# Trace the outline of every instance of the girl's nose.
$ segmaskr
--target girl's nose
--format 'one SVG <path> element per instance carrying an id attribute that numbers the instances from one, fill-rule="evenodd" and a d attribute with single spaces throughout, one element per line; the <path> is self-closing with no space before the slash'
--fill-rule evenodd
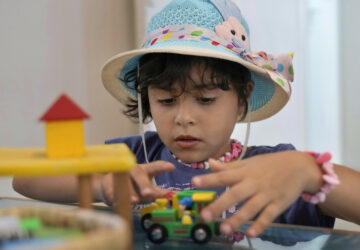
<path id="1" fill-rule="evenodd" d="M 175 122 L 176 124 L 182 126 L 194 125 L 195 123 L 195 117 L 193 113 L 194 111 L 194 107 L 192 107 L 191 103 L 189 100 L 183 99 L 179 101 L 177 111 L 176 109 Z"/>

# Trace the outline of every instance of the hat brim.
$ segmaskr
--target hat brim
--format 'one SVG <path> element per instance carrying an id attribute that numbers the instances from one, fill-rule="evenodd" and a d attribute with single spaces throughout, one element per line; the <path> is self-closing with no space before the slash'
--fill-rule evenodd
<path id="1" fill-rule="evenodd" d="M 135 96 L 126 90 L 120 79 L 120 75 L 126 63 L 130 60 L 136 57 L 151 53 L 170 53 L 206 57 L 217 58 L 234 62 L 242 65 L 250 70 L 252 74 L 252 80 L 254 81 L 255 87 L 250 99 L 248 115 L 251 115 L 251 121 L 259 121 L 267 118 L 273 115 L 282 109 L 288 101 L 291 93 L 291 85 L 287 82 L 285 83 L 274 80 L 274 73 L 245 60 L 234 53 L 225 53 L 215 50 L 202 47 L 197 47 L 195 50 L 194 47 L 177 45 L 169 45 L 165 47 L 156 47 L 132 50 L 117 54 L 104 63 L 101 75 L 103 84 L 109 93 L 122 103 L 124 104 L 130 96 L 137 98 Z M 266 93 L 268 88 L 272 89 L 270 94 Z M 249 119 L 246 118 L 239 122 L 245 122 Z"/>

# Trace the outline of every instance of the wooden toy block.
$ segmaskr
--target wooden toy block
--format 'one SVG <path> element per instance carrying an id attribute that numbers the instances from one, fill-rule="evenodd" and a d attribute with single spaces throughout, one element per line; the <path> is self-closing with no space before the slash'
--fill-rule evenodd
<path id="1" fill-rule="evenodd" d="M 48 157 L 52 158 L 67 157 L 80 157 L 84 155 L 85 151 L 84 143 L 83 122 L 80 120 L 66 120 L 64 121 L 57 121 L 47 122 L 46 127 L 46 141 L 47 153 Z"/>

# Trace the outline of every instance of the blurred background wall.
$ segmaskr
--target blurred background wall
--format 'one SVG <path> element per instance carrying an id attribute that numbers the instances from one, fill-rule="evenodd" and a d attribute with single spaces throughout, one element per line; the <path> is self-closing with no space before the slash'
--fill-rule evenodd
<path id="1" fill-rule="evenodd" d="M 91 116 L 91 120 L 85 121 L 86 144 L 102 144 L 105 139 L 137 133 L 137 126 L 129 122 L 122 114 L 122 106 L 103 88 L 100 77 L 100 71 L 103 64 L 107 59 L 120 52 L 135 48 L 136 29 L 139 25 L 136 17 L 138 12 L 134 8 L 136 1 L 110 0 L 38 0 L 34 1 L 20 0 L 0 0 L 0 147 L 38 147 L 45 146 L 44 124 L 38 122 L 38 118 L 45 112 L 61 93 L 66 93 L 86 112 Z M 11 186 L 10 178 L 1 178 L 0 183 L 0 196 L 16 195 Z"/>
<path id="2" fill-rule="evenodd" d="M 340 41 L 340 55 L 339 66 L 341 78 L 339 83 L 341 87 L 339 93 L 342 99 L 341 108 L 341 116 L 343 148 L 343 153 L 344 163 L 355 168 L 360 171 L 360 155 L 357 151 L 360 147 L 360 100 L 359 96 L 360 90 L 360 80 L 357 74 L 360 64 L 358 60 L 360 57 L 360 52 L 359 48 L 360 42 L 360 33 L 357 28 L 360 21 L 360 17 L 358 11 L 360 8 L 360 1 L 356 0 L 348 0 L 344 1 L 338 1 L 341 2 L 340 14 L 341 12 L 340 32 L 339 37 Z"/>
<path id="3" fill-rule="evenodd" d="M 101 144 L 105 139 L 137 133 L 137 126 L 131 123 L 121 114 L 122 106 L 106 92 L 101 83 L 100 76 L 100 68 L 106 60 L 117 53 L 137 47 L 142 41 L 145 24 L 151 15 L 162 8 L 169 0 L 38 0 L 34 1 L 20 0 L 0 0 L 0 147 L 39 147 L 45 145 L 44 126 L 37 120 L 61 93 L 66 93 L 93 118 L 85 123 L 87 144 Z M 360 20 L 358 13 L 360 1 L 354 0 L 341 1 L 337 0 L 234 0 L 240 7 L 250 26 L 252 50 L 262 50 L 274 53 L 294 52 L 295 80 L 293 84 L 293 94 L 288 104 L 280 113 L 265 121 L 254 123 L 251 128 L 250 145 L 286 143 L 292 143 L 300 150 L 329 151 L 333 153 L 335 161 L 360 170 L 360 154 L 356 153 L 360 145 L 360 99 L 357 95 L 360 91 L 360 84 L 357 76 L 360 38 L 356 25 Z M 1 178 L 0 183 L 0 196 L 17 195 L 12 191 L 10 178 Z M 243 141 L 245 130 L 244 125 L 238 125 L 233 135 Z"/>

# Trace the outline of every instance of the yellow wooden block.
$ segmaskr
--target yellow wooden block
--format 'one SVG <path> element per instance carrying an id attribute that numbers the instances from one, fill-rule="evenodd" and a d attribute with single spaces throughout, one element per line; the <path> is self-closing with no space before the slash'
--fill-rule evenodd
<path id="1" fill-rule="evenodd" d="M 192 200 L 195 202 L 209 202 L 213 201 L 216 197 L 216 193 L 211 192 L 209 193 L 203 192 L 205 193 L 194 193 L 192 196 Z"/>
<path id="2" fill-rule="evenodd" d="M 70 157 L 83 156 L 85 151 L 84 146 L 84 135 L 83 120 L 65 120 L 63 121 L 52 121 L 46 123 L 46 135 L 47 153 L 48 157 L 55 157 L 53 158 L 62 157 Z"/>
<path id="3" fill-rule="evenodd" d="M 136 158 L 130 150 L 125 144 L 110 144 L 108 145 L 89 146 L 85 147 L 85 153 L 83 157 L 52 158 L 47 157 L 45 148 L 0 148 L 0 176 L 46 176 L 55 175 L 78 174 L 104 173 L 111 172 L 126 172 L 131 170 L 136 164 Z"/>

